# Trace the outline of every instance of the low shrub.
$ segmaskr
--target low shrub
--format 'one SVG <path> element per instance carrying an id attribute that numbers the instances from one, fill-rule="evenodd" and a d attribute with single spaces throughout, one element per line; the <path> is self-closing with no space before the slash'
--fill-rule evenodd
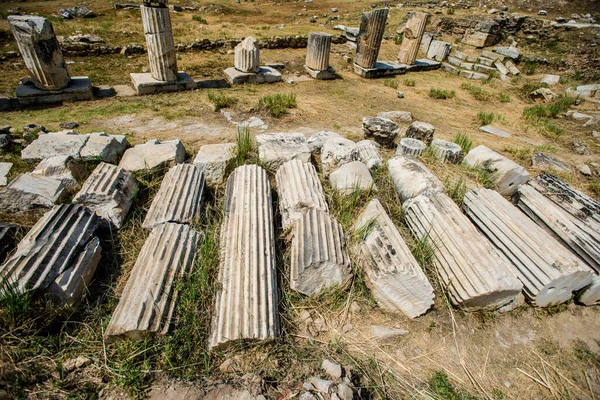
<path id="1" fill-rule="evenodd" d="M 286 94 L 276 94 L 262 97 L 259 101 L 258 105 L 259 109 L 265 110 L 269 112 L 272 116 L 277 118 L 286 113 L 288 108 L 295 108 L 297 105 L 296 98 L 296 94 L 292 93 Z"/>

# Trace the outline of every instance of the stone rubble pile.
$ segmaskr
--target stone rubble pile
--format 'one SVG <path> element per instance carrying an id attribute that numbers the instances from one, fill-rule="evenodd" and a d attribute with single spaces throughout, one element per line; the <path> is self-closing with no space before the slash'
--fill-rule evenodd
<path id="1" fill-rule="evenodd" d="M 521 57 L 521 53 L 519 49 L 515 47 L 495 47 L 493 51 L 483 50 L 479 56 L 471 56 L 459 51 L 452 52 L 442 64 L 441 68 L 448 72 L 456 74 L 469 79 L 477 79 L 481 80 L 489 78 L 491 74 L 495 74 L 503 80 L 508 80 L 520 74 L 519 70 L 516 66 L 513 61 L 518 61 Z"/>

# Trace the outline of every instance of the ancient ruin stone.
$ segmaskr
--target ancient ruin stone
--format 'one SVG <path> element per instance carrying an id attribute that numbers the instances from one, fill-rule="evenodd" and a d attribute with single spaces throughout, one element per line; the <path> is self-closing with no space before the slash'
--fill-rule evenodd
<path id="1" fill-rule="evenodd" d="M 403 40 L 400 49 L 398 59 L 400 64 L 411 65 L 415 63 L 422 38 L 424 33 L 428 18 L 428 14 L 420 12 L 413 12 L 410 17 L 405 26 Z"/>
<path id="2" fill-rule="evenodd" d="M 376 142 L 369 140 L 364 140 L 356 143 L 358 153 L 358 157 L 369 169 L 381 167 L 383 163 L 383 161 L 379 153 L 379 146 Z"/>
<path id="3" fill-rule="evenodd" d="M 458 144 L 451 142 L 446 141 L 439 139 L 434 139 L 431 143 L 431 148 L 436 155 L 442 162 L 449 163 L 457 163 L 461 161 L 462 157 L 462 148 Z"/>
<path id="4" fill-rule="evenodd" d="M 165 174 L 159 190 L 155 196 L 143 222 L 142 226 L 147 229 L 152 229 L 158 225 L 170 222 L 185 224 L 191 224 L 198 217 L 201 210 L 204 190 L 204 175 L 202 171 L 194 165 L 186 164 L 180 164 L 173 167 Z"/>
<path id="5" fill-rule="evenodd" d="M 298 159 L 306 162 L 310 161 L 311 153 L 306 139 L 302 133 L 273 133 L 269 134 L 256 135 L 255 140 L 260 161 L 264 166 L 270 170 L 275 171 L 285 162 L 294 159 Z"/>
<path id="6" fill-rule="evenodd" d="M 228 166 L 236 156 L 237 145 L 234 143 L 222 143 L 218 144 L 205 145 L 200 148 L 193 162 L 198 168 L 204 172 L 207 183 L 212 184 L 220 184 L 224 182 L 227 169 Z"/>
<path id="7" fill-rule="evenodd" d="M 450 300 L 454 305 L 469 311 L 491 309 L 495 309 L 513 301 L 522 289 L 522 285 L 512 272 L 508 263 L 501 258 L 489 242 L 475 228 L 450 198 L 441 192 L 426 192 L 402 204 L 406 222 L 416 240 L 426 240 L 435 252 L 434 263 L 443 285 L 447 288 Z"/>
<path id="8" fill-rule="evenodd" d="M 491 177 L 495 183 L 497 191 L 501 194 L 507 196 L 512 195 L 519 185 L 526 183 L 529 179 L 529 175 L 524 168 L 500 154 L 482 145 L 480 145 L 469 152 L 464 160 L 465 164 L 472 167 L 484 168 L 491 173 Z"/>
<path id="9" fill-rule="evenodd" d="M 504 138 L 508 138 L 512 137 L 512 135 L 504 130 L 494 126 L 490 125 L 480 126 L 479 130 L 483 132 L 488 133 L 492 135 Z"/>
<path id="10" fill-rule="evenodd" d="M 373 180 L 368 167 L 363 163 L 359 161 L 354 161 L 342 165 L 331 173 L 329 177 L 332 188 L 341 194 L 348 195 L 352 193 L 356 190 L 369 190 L 373 188 Z"/>
<path id="11" fill-rule="evenodd" d="M 134 340 L 141 340 L 148 333 L 166 334 L 169 328 L 169 324 L 175 307 L 178 293 L 177 288 L 177 281 L 183 277 L 192 267 L 200 234 L 187 225 L 171 223 L 159 224 L 153 229 L 144 244 L 128 279 L 118 304 L 113 313 L 104 333 L 105 340 L 110 343 L 120 338 L 128 338 Z"/>
<path id="12" fill-rule="evenodd" d="M 395 139 L 399 132 L 399 127 L 395 122 L 389 119 L 377 117 L 364 117 L 362 123 L 366 138 L 373 138 L 378 143 L 387 147 L 392 147 Z"/>
<path id="13" fill-rule="evenodd" d="M 158 81 L 167 81 L 165 82 L 177 81 L 178 77 L 178 72 L 175 48 L 172 32 L 171 20 L 168 8 L 163 5 L 158 7 L 146 5 L 141 5 L 141 14 L 150 65 L 150 70 L 152 77 Z"/>
<path id="14" fill-rule="evenodd" d="M 412 116 L 411 112 L 407 111 L 390 111 L 386 112 L 378 112 L 377 117 L 389 119 L 397 123 L 411 123 L 412 121 Z"/>
<path id="15" fill-rule="evenodd" d="M 38 138 L 21 151 L 22 159 L 29 161 L 40 161 L 44 159 L 60 155 L 65 156 L 70 156 L 74 158 L 80 158 L 80 153 L 89 138 L 89 135 L 80 135 L 73 131 L 59 131 L 61 132 L 40 133 Z"/>
<path id="16" fill-rule="evenodd" d="M 78 271 L 86 270 L 86 265 L 79 265 L 88 258 L 79 257 L 93 239 L 93 235 L 98 223 L 96 216 L 84 207 L 77 205 L 66 205 L 56 206 L 42 217 L 19 243 L 16 253 L 0 268 L 0 276 L 15 284 L 17 290 L 21 292 L 45 289 L 65 272 L 76 266 Z M 75 297 L 71 296 L 71 301 L 76 301 Z M 89 266 L 95 268 L 95 264 Z"/>
<path id="17" fill-rule="evenodd" d="M 44 90 L 58 90 L 66 88 L 70 84 L 71 79 L 52 25 L 45 17 L 31 16 L 9 16 L 8 19 L 12 32 L 16 40 L 21 54 L 32 79 L 34 85 L 38 88 Z"/>
<path id="18" fill-rule="evenodd" d="M 9 183 L 7 187 L 0 191 L 0 209 L 5 212 L 16 212 L 25 211 L 42 208 L 50 208 L 62 200 L 66 189 L 63 183 L 59 180 L 35 174 L 22 174 Z"/>
<path id="19" fill-rule="evenodd" d="M 432 59 L 439 62 L 444 61 L 449 54 L 451 49 L 451 44 L 447 42 L 437 40 L 433 40 L 427 52 L 427 58 Z"/>
<path id="20" fill-rule="evenodd" d="M 510 74 L 515 75 L 515 76 L 520 74 L 520 71 L 512 61 L 509 60 L 505 62 L 505 65 L 508 69 L 510 73 Z"/>
<path id="21" fill-rule="evenodd" d="M 354 63 L 362 68 L 369 69 L 375 68 L 379 52 L 387 21 L 388 12 L 388 8 L 381 8 L 362 14 L 360 29 L 357 39 L 357 48 Z"/>
<path id="22" fill-rule="evenodd" d="M 388 170 L 393 181 L 397 192 L 402 202 L 415 197 L 425 191 L 435 191 L 444 192 L 444 186 L 423 163 L 409 156 L 401 156 L 397 155 L 388 161 Z"/>
<path id="23" fill-rule="evenodd" d="M 338 138 L 332 138 L 324 142 L 321 151 L 321 155 L 322 173 L 327 176 L 341 165 L 354 161 L 358 158 L 358 151 L 355 143 L 351 140 L 340 137 Z"/>
<path id="24" fill-rule="evenodd" d="M 85 168 L 75 159 L 68 155 L 59 155 L 42 160 L 31 173 L 32 174 L 41 175 L 61 181 L 65 187 L 72 187 L 76 185 L 85 178 Z"/>
<path id="25" fill-rule="evenodd" d="M 278 170 L 275 177 L 279 196 L 279 204 L 283 228 L 286 229 L 292 225 L 294 221 L 300 218 L 302 214 L 312 209 L 328 212 L 328 206 L 325 199 L 323 188 L 315 167 L 310 163 L 301 161 L 296 159 L 284 163 Z"/>
<path id="26" fill-rule="evenodd" d="M 311 32 L 308 37 L 306 58 L 305 65 L 308 69 L 316 72 L 329 71 L 329 63 L 332 35 L 320 32 Z M 316 75 L 312 77 L 319 76 Z"/>
<path id="27" fill-rule="evenodd" d="M 434 34 L 429 32 L 424 32 L 419 48 L 419 52 L 424 54 L 428 54 L 427 53 L 432 42 L 434 38 Z M 400 27 L 397 32 L 400 33 Z"/>
<path id="28" fill-rule="evenodd" d="M 361 254 L 365 262 L 363 266 L 373 295 L 382 309 L 393 311 L 400 310 L 410 318 L 414 318 L 425 313 L 433 304 L 434 295 L 433 288 L 396 227 L 378 200 L 374 199 L 369 202 L 355 225 L 355 231 L 360 237 L 360 244 Z"/>
<path id="29" fill-rule="evenodd" d="M 117 229 L 121 228 L 125 220 L 138 186 L 134 174 L 124 169 L 107 163 L 101 162 L 94 170 L 85 182 L 80 190 L 73 199 L 73 203 L 79 204 L 84 206 L 96 213 L 100 218 L 103 223 Z"/>
<path id="30" fill-rule="evenodd" d="M 569 165 L 555 157 L 545 152 L 538 151 L 533 154 L 532 159 L 532 167 L 537 168 L 554 170 L 556 172 L 563 173 L 567 173 L 571 172 L 571 168 Z"/>
<path id="31" fill-rule="evenodd" d="M 399 143 L 396 150 L 396 155 L 402 155 L 407 156 L 418 157 L 422 155 L 425 150 L 427 146 L 423 141 L 417 139 L 409 138 L 402 138 Z"/>
<path id="32" fill-rule="evenodd" d="M 218 277 L 220 288 L 215 297 L 215 311 L 209 341 L 209 349 L 224 345 L 239 339 L 265 339 L 279 336 L 280 332 L 279 321 L 272 204 L 270 183 L 265 170 L 255 165 L 245 165 L 235 169 L 228 178 L 221 235 L 220 252 L 221 256 Z"/>
<path id="33" fill-rule="evenodd" d="M 254 37 L 247 37 L 234 48 L 234 68 L 245 73 L 258 73 L 260 69 L 260 52 L 258 42 Z"/>
<path id="34" fill-rule="evenodd" d="M 591 306 L 600 304 L 600 276 L 594 274 L 591 284 L 582 291 L 577 300 L 581 303 L 587 306 Z"/>
<path id="35" fill-rule="evenodd" d="M 546 103 L 548 103 L 558 99 L 558 95 L 547 88 L 539 88 L 530 93 L 529 97 L 533 100 L 541 100 Z"/>
<path id="36" fill-rule="evenodd" d="M 346 250 L 342 226 L 326 212 L 314 209 L 310 209 L 294 222 L 292 229 L 293 235 L 291 247 L 291 265 L 290 288 L 306 295 L 311 296 L 331 287 L 345 287 L 349 282 L 352 276 L 349 257 Z"/>
<path id="37" fill-rule="evenodd" d="M 90 134 L 84 146 L 80 152 L 81 159 L 100 160 L 109 163 L 114 163 L 118 162 L 123 153 L 130 146 L 125 135 L 109 135 L 103 132 L 98 132 Z"/>
<path id="38" fill-rule="evenodd" d="M 5 258 L 14 248 L 16 244 L 17 240 L 17 234 L 21 229 L 18 225 L 12 224 L 0 223 L 0 262 L 3 262 Z"/>
<path id="39" fill-rule="evenodd" d="M 522 54 L 520 50 L 518 48 L 514 47 L 510 46 L 512 47 L 497 47 L 493 49 L 493 53 L 494 52 L 517 61 L 521 58 Z"/>
<path id="40" fill-rule="evenodd" d="M 558 75 L 545 74 L 542 78 L 540 82 L 540 83 L 544 83 L 548 85 L 549 86 L 553 86 L 559 83 L 560 81 L 560 76 Z"/>
<path id="41" fill-rule="evenodd" d="M 4 186 L 7 185 L 8 181 L 8 175 L 13 165 L 13 163 L 5 162 L 0 162 L 0 186 Z"/>
<path id="42" fill-rule="evenodd" d="M 150 170 L 173 166 L 173 165 L 183 163 L 185 159 L 185 149 L 182 142 L 179 139 L 160 142 L 157 140 L 150 140 L 146 143 L 137 145 L 127 150 L 124 154 L 119 164 L 120 167 L 126 170 L 134 172 L 147 169 Z"/>
<path id="43" fill-rule="evenodd" d="M 464 198 L 463 209 L 465 213 L 478 228 L 502 254 L 508 260 L 513 272 L 523 284 L 525 295 L 539 307 L 545 307 L 562 303 L 569 300 L 574 292 L 590 284 L 593 276 L 592 270 L 548 233 L 523 215 L 520 211 L 498 193 L 488 189 L 477 189 L 467 193 Z"/>
<path id="44" fill-rule="evenodd" d="M 326 131 L 321 131 L 312 135 L 307 141 L 311 153 L 315 153 L 321 151 L 322 146 L 328 139 L 333 138 L 339 138 L 343 137 L 334 132 Z"/>
<path id="45" fill-rule="evenodd" d="M 429 145 L 433 139 L 435 131 L 435 127 L 431 124 L 419 121 L 414 121 L 408 128 L 406 132 L 405 137 L 410 138 L 417 139 L 422 141 Z"/>

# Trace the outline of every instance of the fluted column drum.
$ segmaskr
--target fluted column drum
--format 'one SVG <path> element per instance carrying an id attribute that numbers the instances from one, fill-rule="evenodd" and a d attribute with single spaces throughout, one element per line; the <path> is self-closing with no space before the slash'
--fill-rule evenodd
<path id="1" fill-rule="evenodd" d="M 17 42 L 18 47 L 35 86 L 40 89 L 45 90 L 58 90 L 63 89 L 69 85 L 71 81 L 62 52 L 60 48 L 51 23 L 45 18 L 37 16 L 9 16 L 8 19 L 12 32 Z"/>
<path id="2" fill-rule="evenodd" d="M 250 73 L 257 73 L 260 69 L 260 56 L 258 41 L 252 37 L 248 37 L 236 46 L 234 50 L 234 67 L 241 72 Z"/>
<path id="3" fill-rule="evenodd" d="M 357 39 L 357 50 L 354 62 L 360 67 L 368 69 L 375 68 L 387 20 L 388 12 L 388 8 L 382 8 L 366 13 L 362 15 L 361 23 L 359 33 Z"/>
<path id="4" fill-rule="evenodd" d="M 309 34 L 307 45 L 307 51 L 305 65 L 309 68 L 318 71 L 323 71 L 328 69 L 329 65 L 329 61 L 332 38 L 332 35 L 320 32 L 314 32 Z"/>
<path id="5" fill-rule="evenodd" d="M 145 34 L 151 74 L 153 78 L 159 81 L 177 81 L 178 72 L 177 65 L 175 48 L 172 31 L 169 9 L 164 5 L 157 7 L 142 5 L 141 10 L 142 20 Z"/>
<path id="6" fill-rule="evenodd" d="M 411 65 L 415 62 L 424 33 L 428 17 L 428 13 L 415 12 L 411 17 L 406 24 L 404 32 L 404 36 L 399 53 L 398 59 L 401 64 Z"/>

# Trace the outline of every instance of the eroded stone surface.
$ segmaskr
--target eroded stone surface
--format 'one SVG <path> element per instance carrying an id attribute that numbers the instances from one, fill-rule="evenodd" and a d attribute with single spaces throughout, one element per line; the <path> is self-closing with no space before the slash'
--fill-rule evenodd
<path id="1" fill-rule="evenodd" d="M 348 195 L 352 193 L 356 190 L 370 190 L 373 186 L 373 180 L 368 167 L 363 163 L 359 161 L 352 161 L 341 166 L 332 172 L 329 176 L 332 188 L 344 195 Z"/>
<path id="2" fill-rule="evenodd" d="M 85 168 L 75 159 L 68 155 L 59 155 L 42 160 L 32 172 L 32 174 L 41 175 L 62 181 L 65 187 L 72 187 L 76 185 L 85 178 Z"/>
<path id="3" fill-rule="evenodd" d="M 462 157 L 462 148 L 455 143 L 450 142 L 439 139 L 434 139 L 431 143 L 431 147 L 433 151 L 440 160 L 446 163 L 457 163 L 461 161 Z"/>
<path id="4" fill-rule="evenodd" d="M 386 25 L 389 10 L 386 8 L 381 8 L 363 14 L 361 18 L 361 23 L 357 38 L 357 48 L 354 63 L 363 68 L 375 68 L 380 48 Z"/>
<path id="5" fill-rule="evenodd" d="M 13 165 L 13 163 L 5 162 L 0 162 L 0 186 L 4 186 L 7 185 L 8 181 L 8 175 Z"/>
<path id="6" fill-rule="evenodd" d="M 414 121 L 408 128 L 406 132 L 405 137 L 410 138 L 417 139 L 422 141 L 429 145 L 433 139 L 435 131 L 435 127 L 429 123 L 418 121 Z"/>
<path id="7" fill-rule="evenodd" d="M 86 143 L 80 153 L 80 157 L 83 159 L 100 160 L 110 163 L 116 163 L 129 146 L 126 136 L 122 135 L 109 135 L 103 132 L 98 132 L 90 134 Z"/>
<path id="8" fill-rule="evenodd" d="M 321 160 L 322 172 L 326 177 L 333 171 L 342 165 L 356 160 L 358 157 L 358 150 L 355 143 L 351 140 L 340 137 L 334 138 L 327 139 L 324 143 L 321 150 Z"/>
<path id="9" fill-rule="evenodd" d="M 362 123 L 366 138 L 373 138 L 378 143 L 384 146 L 391 147 L 399 132 L 399 127 L 395 122 L 389 119 L 378 117 L 364 117 Z"/>
<path id="10" fill-rule="evenodd" d="M 144 144 L 137 145 L 127 150 L 124 154 L 119 164 L 120 167 L 126 170 L 134 172 L 147 169 L 151 170 L 160 168 L 174 166 L 172 165 L 183 163 L 185 159 L 185 149 L 182 142 L 179 139 L 160 142 L 157 140 L 151 140 Z"/>
<path id="11" fill-rule="evenodd" d="M 497 191 L 501 194 L 507 196 L 512 195 L 519 185 L 526 183 L 529 179 L 529 175 L 525 169 L 516 163 L 502 155 L 482 145 L 480 145 L 469 152 L 464 160 L 465 164 L 472 167 L 477 167 L 484 168 L 493 174 L 491 176 L 497 187 Z"/>
<path id="12" fill-rule="evenodd" d="M 383 161 L 379 153 L 379 146 L 376 142 L 369 140 L 363 140 L 356 144 L 358 152 L 358 157 L 369 169 L 381 167 L 383 163 Z"/>
<path id="13" fill-rule="evenodd" d="M 306 162 L 310 161 L 311 153 L 306 139 L 302 133 L 274 133 L 268 134 L 257 135 L 255 139 L 259 157 L 262 164 L 270 170 L 275 171 L 285 162 L 294 159 L 298 159 Z"/>
<path id="14" fill-rule="evenodd" d="M 385 112 L 378 112 L 377 117 L 389 119 L 397 123 L 411 123 L 412 121 L 412 116 L 411 112 L 407 111 L 389 111 Z"/>
<path id="15" fill-rule="evenodd" d="M 236 156 L 237 145 L 234 143 L 224 143 L 220 144 L 215 144 L 205 145 L 201 147 L 193 162 L 198 168 L 204 172 L 207 183 L 214 184 L 219 184 L 224 182 L 227 169 L 228 166 Z"/>
<path id="16" fill-rule="evenodd" d="M 38 138 L 21 151 L 22 158 L 25 160 L 38 161 L 48 158 L 60 155 L 65 156 L 70 156 L 74 158 L 80 158 L 80 153 L 88 140 L 89 135 L 80 135 L 73 131 L 59 131 L 61 132 L 40 133 Z"/>
<path id="17" fill-rule="evenodd" d="M 319 152 L 326 141 L 331 138 L 339 138 L 343 137 L 334 132 L 326 131 L 321 131 L 312 135 L 307 141 L 311 153 Z"/>
<path id="18" fill-rule="evenodd" d="M 419 12 L 412 12 L 410 17 L 405 26 L 403 40 L 399 52 L 398 59 L 401 64 L 411 65 L 415 63 L 421 42 L 425 29 L 429 15 L 427 13 Z"/>
<path id="19" fill-rule="evenodd" d="M 35 174 L 22 174 L 9 183 L 7 187 L 0 191 L 0 208 L 5 212 L 18 212 L 41 208 L 50 208 L 62 200 L 66 189 L 63 183 L 59 180 Z"/>
<path id="20" fill-rule="evenodd" d="M 388 170 L 393 181 L 397 192 L 402 202 L 415 197 L 425 191 L 433 191 L 444 192 L 444 186 L 423 163 L 409 156 L 396 156 L 388 161 Z"/>
<path id="21" fill-rule="evenodd" d="M 257 73 L 260 69 L 260 52 L 258 42 L 254 37 L 247 37 L 236 46 L 234 50 L 234 65 L 237 70 L 247 73 Z"/>
<path id="22" fill-rule="evenodd" d="M 544 152 L 539 151 L 534 153 L 532 157 L 532 167 L 536 168 L 540 168 L 553 170 L 557 172 L 562 172 L 567 173 L 571 172 L 571 168 L 568 164 L 549 154 Z"/>

